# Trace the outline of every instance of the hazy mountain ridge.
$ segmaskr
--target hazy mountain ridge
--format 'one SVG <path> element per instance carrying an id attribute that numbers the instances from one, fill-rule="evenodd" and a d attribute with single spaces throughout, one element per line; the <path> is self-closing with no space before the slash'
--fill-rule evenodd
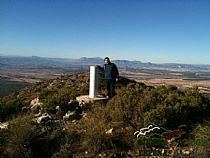
<path id="1" fill-rule="evenodd" d="M 59 67 L 67 67 L 72 65 L 76 66 L 97 64 L 102 65 L 103 63 L 103 59 L 99 57 L 93 57 L 91 58 L 83 57 L 79 59 L 58 58 L 36 57 L 38 56 L 26 57 L 25 57 L 5 56 L 0 57 L 0 64 L 3 64 L 8 66 L 21 65 L 25 66 L 26 65 L 40 66 Z M 210 65 L 187 64 L 169 63 L 160 64 L 150 63 L 151 62 L 145 63 L 140 61 L 120 60 L 112 60 L 112 62 L 116 63 L 118 67 L 123 68 L 171 68 L 182 68 L 199 70 L 210 70 Z"/>
<path id="2" fill-rule="evenodd" d="M 69 75 L 74 74 L 80 72 L 89 72 L 89 65 L 103 65 L 103 59 L 98 57 L 86 58 L 88 57 L 83 57 L 79 59 L 57 58 L 47 58 L 35 56 L 29 57 L 1 56 L 0 61 L 0 77 L 3 78 L 0 92 L 3 97 L 5 90 L 9 85 L 11 90 L 4 94 L 9 94 L 9 92 L 14 92 L 12 86 L 13 86 L 15 91 L 17 88 L 16 87 L 22 87 L 18 85 L 27 85 L 24 83 L 29 83 L 31 84 L 45 80 L 57 78 L 58 76 L 65 75 Z M 175 85 L 179 87 L 192 87 L 196 86 L 201 88 L 200 89 L 204 92 L 210 93 L 210 65 L 199 65 L 177 64 L 162 64 L 144 63 L 140 61 L 118 60 L 113 60 L 113 62 L 119 67 L 120 75 L 138 81 L 154 86 L 164 84 L 171 84 Z M 17 83 L 17 86 L 14 84 L 9 84 L 10 82 Z"/>
<path id="3" fill-rule="evenodd" d="M 98 57 L 94 58 L 94 57 L 91 58 L 83 57 L 79 59 L 57 58 L 47 58 L 35 56 L 29 57 L 1 56 L 0 61 L 0 77 L 5 79 L 0 81 L 1 87 L 0 92 L 2 96 L 9 94 L 9 92 L 13 92 L 18 89 L 15 87 L 23 87 L 21 85 L 28 85 L 24 83 L 32 84 L 38 82 L 50 79 L 56 78 L 62 75 L 69 75 L 74 74 L 80 72 L 89 72 L 89 66 L 94 64 L 103 65 L 103 59 Z M 136 80 L 153 86 L 165 84 L 171 84 L 175 85 L 179 87 L 192 87 L 196 86 L 201 88 L 200 89 L 204 92 L 210 93 L 210 70 L 209 65 L 198 65 L 176 64 L 162 64 L 144 63 L 140 61 L 118 60 L 112 60 L 118 66 L 121 76 Z M 12 82 L 17 84 L 8 84 Z M 5 89 L 7 89 L 6 93 Z M 8 85 L 9 87 L 7 90 Z"/>

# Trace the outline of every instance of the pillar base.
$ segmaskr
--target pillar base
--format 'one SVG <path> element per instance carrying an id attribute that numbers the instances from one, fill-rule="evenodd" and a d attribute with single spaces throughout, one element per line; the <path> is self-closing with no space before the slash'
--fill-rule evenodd
<path id="1" fill-rule="evenodd" d="M 83 102 L 88 103 L 93 103 L 95 101 L 103 101 L 108 100 L 108 98 L 101 95 L 96 96 L 98 97 L 90 98 L 89 95 L 83 95 L 81 96 L 76 97 L 76 100 L 79 102 L 85 101 Z"/>

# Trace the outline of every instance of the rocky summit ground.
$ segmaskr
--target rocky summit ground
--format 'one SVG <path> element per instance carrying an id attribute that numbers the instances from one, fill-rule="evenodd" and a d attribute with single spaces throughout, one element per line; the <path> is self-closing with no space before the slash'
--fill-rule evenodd
<path id="1" fill-rule="evenodd" d="M 118 93 L 113 98 L 104 102 L 96 102 L 90 103 L 78 102 L 75 100 L 77 96 L 88 94 L 89 90 L 89 73 L 74 74 L 76 75 L 64 76 L 43 82 L 38 83 L 5 97 L 0 98 L 0 154 L 2 158 L 8 158 L 13 157 L 20 158 L 25 157 L 36 158 L 40 157 L 51 158 L 110 157 L 143 157 L 147 156 L 172 157 L 182 156 L 195 157 L 198 155 L 209 157 L 209 149 L 210 131 L 209 127 L 210 105 L 210 100 L 209 96 L 199 93 L 198 89 L 179 90 L 176 86 L 160 86 L 156 88 L 121 77 L 117 85 L 116 92 Z M 159 134 L 158 137 L 153 133 L 143 135 L 141 128 L 160 127 L 161 131 L 153 131 Z M 103 76 L 100 74 L 99 85 L 99 94 L 106 94 Z M 167 131 L 167 137 L 159 132 Z M 180 128 L 180 125 L 185 125 L 186 128 Z"/>

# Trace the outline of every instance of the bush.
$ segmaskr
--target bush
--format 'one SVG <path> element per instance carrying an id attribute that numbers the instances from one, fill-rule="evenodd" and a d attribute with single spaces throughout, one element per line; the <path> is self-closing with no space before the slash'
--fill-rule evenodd
<path id="1" fill-rule="evenodd" d="M 5 157 L 12 158 L 14 157 L 19 158 L 26 157 L 31 157 L 31 150 L 29 146 L 31 138 L 31 136 L 30 138 L 33 129 L 31 128 L 33 127 L 30 120 L 31 120 L 32 117 L 29 115 L 21 116 L 21 115 L 9 122 L 9 131 L 7 131 L 7 138 L 5 142 L 5 149 L 2 155 L 4 155 L 1 157 Z"/>
<path id="2" fill-rule="evenodd" d="M 26 105 L 23 103 L 23 99 L 22 98 L 18 98 L 15 96 L 11 96 L 13 97 L 7 98 L 7 97 L 2 99 L 1 103 L 0 104 L 0 121 L 3 122 L 7 120 L 11 117 L 13 116 L 11 115 L 17 115 L 21 112 L 21 108 Z"/>

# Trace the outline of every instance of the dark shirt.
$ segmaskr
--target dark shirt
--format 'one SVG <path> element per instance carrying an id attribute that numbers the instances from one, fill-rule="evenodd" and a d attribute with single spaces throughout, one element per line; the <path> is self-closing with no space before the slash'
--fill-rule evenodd
<path id="1" fill-rule="evenodd" d="M 111 63 L 106 64 L 105 63 L 103 67 L 100 67 L 99 65 L 99 69 L 104 72 L 105 78 L 106 79 L 112 79 L 116 80 L 116 78 L 119 78 L 119 74 L 117 66 L 113 63 L 109 62 Z"/>

